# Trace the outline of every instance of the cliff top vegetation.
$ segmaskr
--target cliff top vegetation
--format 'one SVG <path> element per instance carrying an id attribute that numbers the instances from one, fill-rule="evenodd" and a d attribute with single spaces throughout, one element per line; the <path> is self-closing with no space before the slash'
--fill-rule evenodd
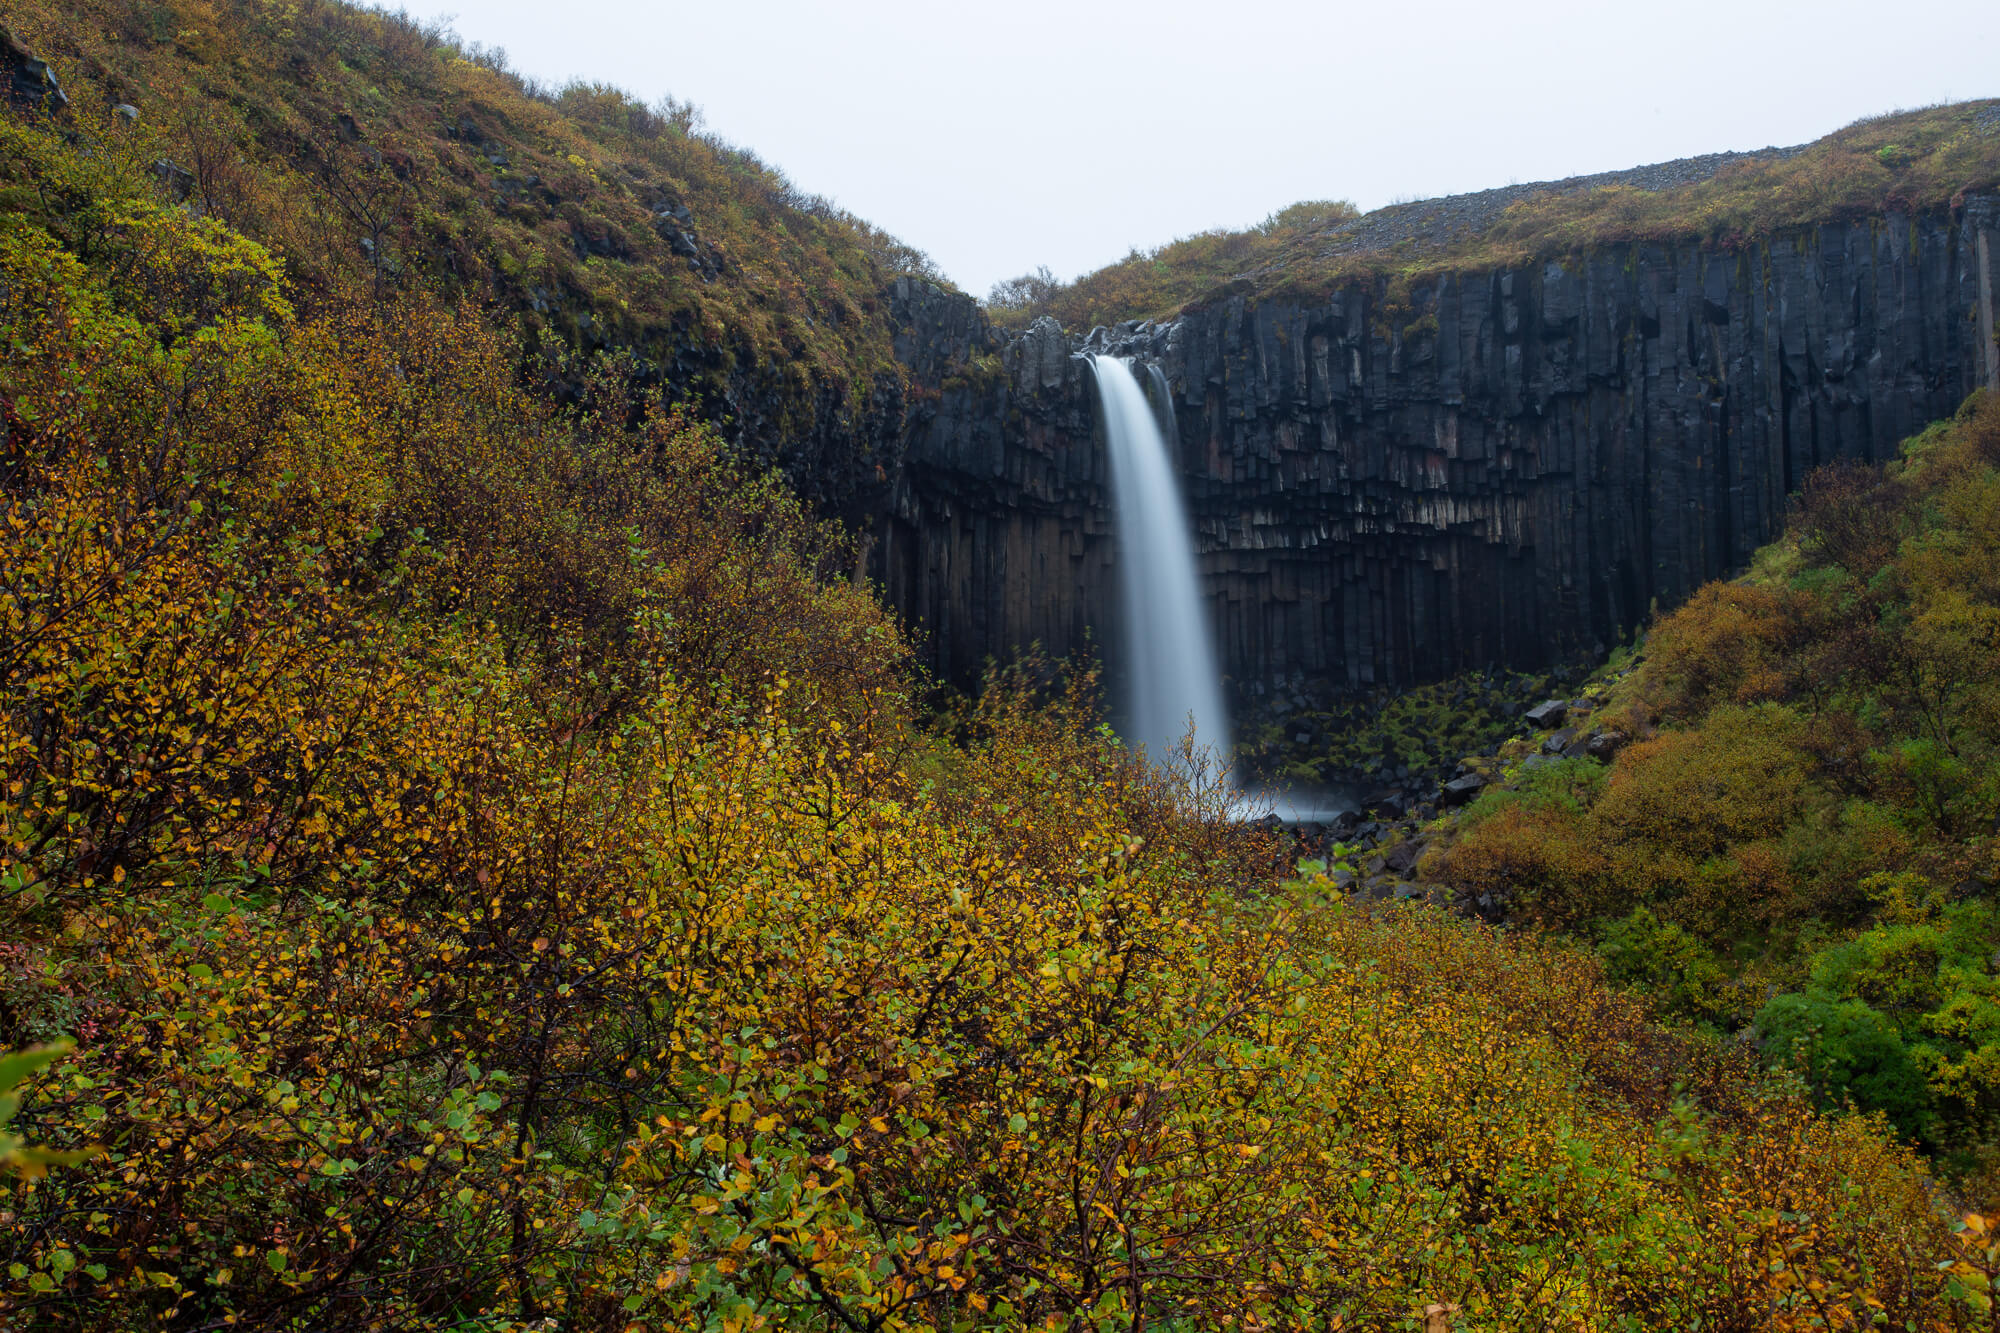
<path id="1" fill-rule="evenodd" d="M 1240 294 L 1311 299 L 1350 283 L 1384 280 L 1417 281 L 1445 274 L 1513 267 L 1619 244 L 1693 242 L 1727 249 L 1814 224 L 1948 209 L 1967 192 L 2000 186 L 2000 99 L 1957 103 L 1868 118 L 1802 147 L 1698 158 L 1623 171 L 1387 206 L 1364 215 L 1342 202 L 1297 204 L 1244 231 L 1209 231 L 1141 252 L 1065 284 L 1044 271 L 995 286 L 987 305 L 998 322 L 1018 327 L 1045 313 L 1074 331 L 1128 320 L 1168 318 L 1181 309 Z"/>

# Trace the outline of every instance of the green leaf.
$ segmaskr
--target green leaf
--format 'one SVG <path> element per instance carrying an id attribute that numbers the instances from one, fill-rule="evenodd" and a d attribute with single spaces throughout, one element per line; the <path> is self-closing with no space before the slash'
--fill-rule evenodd
<path id="1" fill-rule="evenodd" d="M 282 1251 L 271 1251 L 266 1254 L 265 1262 L 272 1272 L 281 1274 L 286 1271 L 288 1264 L 287 1256 Z"/>
<path id="2" fill-rule="evenodd" d="M 205 910 L 214 915 L 227 915 L 234 911 L 233 902 L 227 897 L 218 893 L 210 893 L 204 897 L 202 904 Z"/>
<path id="3" fill-rule="evenodd" d="M 73 1041 L 64 1039 L 49 1045 L 0 1054 L 0 1093 L 7 1092 L 31 1075 L 74 1049 Z M 0 1124 L 5 1124 L 5 1118 L 0 1116 Z"/>

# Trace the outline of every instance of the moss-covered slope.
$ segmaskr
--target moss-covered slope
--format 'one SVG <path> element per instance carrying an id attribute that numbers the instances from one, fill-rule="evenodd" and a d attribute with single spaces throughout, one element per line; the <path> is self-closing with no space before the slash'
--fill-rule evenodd
<path id="1" fill-rule="evenodd" d="M 903 381 L 892 354 L 885 285 L 901 272 L 935 276 L 921 255 L 791 185 L 753 155 L 702 133 L 692 108 L 670 102 L 650 109 L 605 86 L 543 89 L 508 71 L 503 60 L 405 17 L 328 3 L 268 4 L 250 0 L 28 2 L 4 15 L 22 45 L 47 60 L 69 97 L 60 119 L 70 132 L 157 167 L 160 190 L 279 250 L 304 290 L 442 288 L 519 313 L 535 349 L 635 348 L 646 370 L 767 453 L 812 447 L 790 470 L 803 489 L 837 494 L 896 427 Z M 60 210 L 16 164 L 0 163 L 10 210 Z"/>
<path id="2" fill-rule="evenodd" d="M 1734 249 L 1789 227 L 1881 214 L 1943 209 L 1965 193 L 2000 184 L 2000 100 L 1962 103 L 1865 119 L 1805 146 L 1740 154 L 1725 153 L 1621 171 L 1390 206 L 1362 215 L 1345 205 L 1322 203 L 1295 205 L 1249 230 L 1200 233 L 1127 258 L 1069 283 L 1021 283 L 1003 294 L 996 313 L 1010 321 L 1050 313 L 1070 329 L 1165 316 L 1223 295 L 1250 294 L 1313 300 L 1358 277 L 1418 280 L 1442 274 L 1498 269 L 1629 241 L 1698 242 Z"/>

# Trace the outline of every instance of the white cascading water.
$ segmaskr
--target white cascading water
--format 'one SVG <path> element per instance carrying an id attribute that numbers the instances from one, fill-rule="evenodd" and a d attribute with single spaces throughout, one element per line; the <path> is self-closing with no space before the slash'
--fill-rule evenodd
<path id="1" fill-rule="evenodd" d="M 1126 741 L 1161 764 L 1177 753 L 1192 721 L 1196 746 L 1218 766 L 1228 765 L 1230 738 L 1210 631 L 1201 596 L 1191 529 L 1161 425 L 1127 360 L 1100 355 L 1091 358 L 1105 419 L 1119 533 L 1130 691 Z M 1163 402 L 1163 411 L 1171 422 L 1171 402 Z"/>

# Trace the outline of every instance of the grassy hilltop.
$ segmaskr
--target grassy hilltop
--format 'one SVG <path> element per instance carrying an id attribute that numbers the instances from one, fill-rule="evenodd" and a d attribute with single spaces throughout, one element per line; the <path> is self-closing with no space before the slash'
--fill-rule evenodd
<path id="1" fill-rule="evenodd" d="M 2000 99 L 1873 116 L 1802 147 L 1711 157 L 1386 207 L 1364 215 L 1342 200 L 1298 203 L 1243 231 L 1216 230 L 1177 240 L 1064 283 L 1044 272 L 995 287 L 995 318 L 1016 326 L 1047 313 L 1072 330 L 1127 320 L 1167 318 L 1183 308 L 1238 294 L 1313 300 L 1357 279 L 1407 284 L 1442 275 L 1515 267 L 1615 244 L 1689 242 L 1732 248 L 1816 223 L 1946 208 L 1965 192 L 2000 186 Z"/>
<path id="2" fill-rule="evenodd" d="M 892 618 L 854 582 L 847 541 L 616 339 L 686 325 L 785 383 L 852 385 L 884 365 L 875 285 L 904 261 L 865 225 L 802 206 L 756 165 L 599 89 L 543 98 L 405 21 L 332 5 L 137 5 L 21 9 L 9 17 L 70 91 L 71 106 L 0 117 L 0 1052 L 0 1150 L 0 1326 L 44 1329 L 624 1329 L 1415 1328 L 1438 1305 L 1459 1330 L 1986 1328 L 2000 1252 L 1887 1119 L 1814 1108 L 1820 1091 L 1617 990 L 1591 951 L 1418 910 L 1364 911 L 1265 830 L 1228 819 L 1212 786 L 1141 768 L 1099 727 L 1087 673 L 1057 700 L 1002 672 L 976 701 L 937 714 Z M 653 221 L 665 207 L 694 215 L 697 255 L 678 254 Z"/>

